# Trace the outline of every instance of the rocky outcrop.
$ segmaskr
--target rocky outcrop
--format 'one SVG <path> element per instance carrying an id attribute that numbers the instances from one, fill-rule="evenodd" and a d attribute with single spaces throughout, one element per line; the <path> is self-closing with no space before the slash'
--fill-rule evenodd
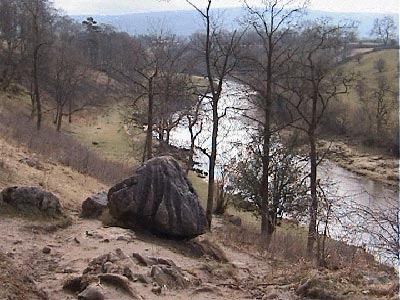
<path id="1" fill-rule="evenodd" d="M 100 216 L 107 207 L 108 200 L 107 199 L 107 192 L 103 191 L 99 192 L 90 196 L 83 202 L 82 206 L 81 217 L 86 218 L 96 218 Z"/>
<path id="2" fill-rule="evenodd" d="M 108 197 L 108 206 L 110 213 L 117 223 L 122 226 L 134 229 L 141 228 L 163 236 L 178 238 L 192 238 L 205 233 L 207 227 L 207 223 L 204 211 L 199 202 L 198 197 L 191 184 L 188 180 L 184 171 L 176 160 L 169 156 L 162 156 L 150 160 L 137 169 L 133 176 L 116 185 L 109 190 Z"/>
<path id="3" fill-rule="evenodd" d="M 38 187 L 16 187 L 10 187 L 3 190 L 0 195 L 0 203 L 3 202 L 21 211 L 28 212 L 32 212 L 39 211 L 46 214 L 50 216 L 60 215 L 62 214 L 60 202 L 58 198 L 53 194 Z"/>
<path id="4" fill-rule="evenodd" d="M 207 239 L 200 237 L 198 238 L 197 238 L 187 242 L 186 244 L 189 250 L 189 252 L 192 256 L 199 257 L 206 257 L 210 259 L 221 263 L 225 263 L 229 262 L 228 258 L 227 258 L 225 253 L 219 245 L 210 241 Z"/>

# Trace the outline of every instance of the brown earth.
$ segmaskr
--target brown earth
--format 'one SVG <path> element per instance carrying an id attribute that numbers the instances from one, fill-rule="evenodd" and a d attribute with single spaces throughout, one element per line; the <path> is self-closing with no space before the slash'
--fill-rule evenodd
<path id="1" fill-rule="evenodd" d="M 195 258 L 182 242 L 166 240 L 116 227 L 105 227 L 99 220 L 87 220 L 79 218 L 80 205 L 88 195 L 108 188 L 99 182 L 67 167 L 59 165 L 0 138 L 0 189 L 13 185 L 31 185 L 40 186 L 56 194 L 60 199 L 66 213 L 71 216 L 72 224 L 66 228 L 48 220 L 39 220 L 34 217 L 22 217 L 16 212 L 10 212 L 0 205 L 0 235 L 2 239 L 0 246 L 0 299 L 44 299 L 42 291 L 48 294 L 48 299 L 57 300 L 77 299 L 76 295 L 64 291 L 62 287 L 66 280 L 76 276 L 80 276 L 91 260 L 101 255 L 121 249 L 123 253 L 131 257 L 133 252 L 148 256 L 172 260 L 190 281 L 189 287 L 179 290 L 162 288 L 160 296 L 152 292 L 153 285 L 136 282 L 130 283 L 143 298 L 148 299 L 278 299 L 285 300 L 308 299 L 296 294 L 296 289 L 309 278 L 318 278 L 324 283 L 319 287 L 316 299 L 395 299 L 397 277 L 393 270 L 373 262 L 371 258 L 356 249 L 354 254 L 354 264 L 330 269 L 318 268 L 303 258 L 286 258 L 277 251 L 274 255 L 257 246 L 255 238 L 246 242 L 246 238 L 259 235 L 245 226 L 240 228 L 227 224 L 220 218 L 215 218 L 213 231 L 204 236 L 214 244 L 219 244 L 226 255 L 229 263 L 220 263 L 209 257 Z M 99 285 L 108 299 L 133 299 L 118 288 L 103 283 Z M 150 273 L 150 268 L 134 264 L 133 271 L 144 274 Z M 289 248 L 294 246 L 294 242 L 287 247 L 280 241 L 281 247 Z M 339 296 L 338 291 L 346 296 Z M 50 252 L 44 251 L 46 246 Z"/>

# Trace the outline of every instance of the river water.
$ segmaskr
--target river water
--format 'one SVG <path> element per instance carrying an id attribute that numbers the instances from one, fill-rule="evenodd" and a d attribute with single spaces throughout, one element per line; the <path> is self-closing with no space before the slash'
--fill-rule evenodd
<path id="1" fill-rule="evenodd" d="M 388 236 L 388 240 L 394 240 L 392 234 L 396 234 L 390 227 L 398 228 L 396 224 L 382 224 L 389 221 L 398 221 L 398 192 L 382 184 L 348 171 L 329 161 L 325 161 L 319 168 L 319 178 L 328 185 L 327 189 L 332 206 L 332 214 L 329 224 L 329 236 L 357 246 L 363 246 L 378 259 L 389 264 L 393 264 L 393 255 L 388 253 L 384 250 L 387 245 L 375 237 L 379 235 Z M 232 159 L 239 157 L 251 139 L 251 133 L 255 131 L 254 122 L 243 117 L 243 113 L 255 115 L 247 99 L 250 93 L 245 87 L 234 82 L 229 81 L 224 84 L 223 93 L 219 105 L 219 115 L 227 114 L 220 121 L 219 127 L 216 176 L 220 176 L 225 166 L 230 165 Z M 184 123 L 171 132 L 171 143 L 176 146 L 188 148 L 190 144 L 190 134 Z M 207 149 L 211 149 L 211 143 L 212 121 L 206 117 L 203 121 L 203 128 L 199 136 L 197 145 Z M 365 214 L 356 212 L 360 209 L 372 208 L 385 211 L 384 217 L 373 221 L 369 220 Z M 198 164 L 198 168 L 204 171 L 208 170 L 208 157 L 197 150 L 195 159 Z M 211 105 L 205 102 L 202 107 L 206 111 L 206 115 L 210 115 Z M 380 231 L 374 236 L 364 231 Z M 382 233 L 381 226 L 389 231 Z M 360 228 L 369 229 L 361 232 Z M 385 215 L 389 211 L 389 216 Z"/>

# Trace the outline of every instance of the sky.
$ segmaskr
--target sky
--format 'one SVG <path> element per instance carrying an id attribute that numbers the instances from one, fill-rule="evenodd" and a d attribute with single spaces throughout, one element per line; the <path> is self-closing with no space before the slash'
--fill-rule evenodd
<path id="1" fill-rule="evenodd" d="M 105 14 L 109 15 L 158 11 L 190 9 L 190 7 L 185 0 L 94 0 L 53 0 L 55 7 L 64 11 L 70 15 L 97 14 Z M 311 0 L 311 4 L 309 8 L 317 10 L 336 12 L 376 13 L 399 13 L 399 0 Z M 241 0 L 213 0 L 213 7 L 230 7 L 241 6 Z M 192 0 L 197 5 L 204 6 L 207 1 L 203 0 Z M 260 0 L 247 0 L 251 4 L 260 3 Z"/>

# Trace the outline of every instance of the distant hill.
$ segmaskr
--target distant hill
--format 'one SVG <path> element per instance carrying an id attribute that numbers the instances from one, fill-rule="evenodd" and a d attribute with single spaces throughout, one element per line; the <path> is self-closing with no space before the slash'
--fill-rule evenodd
<path id="1" fill-rule="evenodd" d="M 133 35 L 137 35 L 151 33 L 156 28 L 163 28 L 178 35 L 187 36 L 203 28 L 203 24 L 197 12 L 193 10 L 181 10 L 177 11 L 154 12 L 146 13 L 135 13 L 120 15 L 92 15 L 98 22 L 108 24 L 113 26 L 120 31 L 125 31 Z M 362 39 L 368 37 L 373 26 L 374 18 L 384 16 L 380 14 L 368 13 L 363 14 L 357 13 L 336 13 L 312 10 L 308 11 L 307 19 L 315 19 L 323 17 L 329 17 L 335 22 L 345 19 L 351 19 L 359 22 L 359 35 Z M 226 9 L 217 9 L 212 12 L 216 14 L 223 14 L 224 18 L 224 26 L 228 29 L 237 26 L 239 19 L 243 18 L 244 14 L 243 8 L 228 8 Z M 79 21 L 84 20 L 87 16 L 73 16 L 73 18 Z M 392 14 L 396 21 L 397 27 L 399 27 L 399 20 L 397 14 Z"/>

